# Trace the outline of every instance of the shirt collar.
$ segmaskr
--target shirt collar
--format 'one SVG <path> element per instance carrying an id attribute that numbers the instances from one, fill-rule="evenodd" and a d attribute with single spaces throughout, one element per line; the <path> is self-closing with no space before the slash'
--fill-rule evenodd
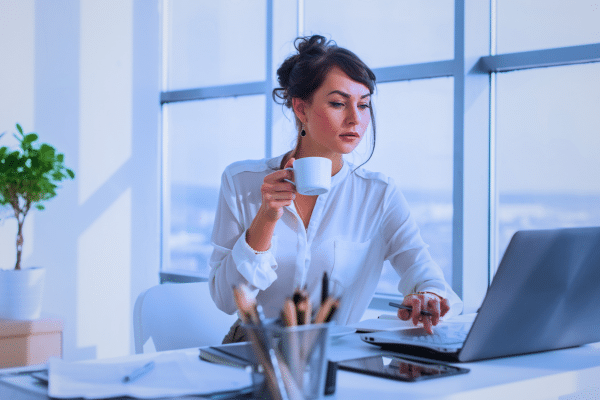
<path id="1" fill-rule="evenodd" d="M 341 169 L 333 176 L 332 175 L 331 186 L 332 188 L 344 180 L 349 173 L 350 171 L 350 167 L 347 161 L 343 159 L 343 164 Z"/>

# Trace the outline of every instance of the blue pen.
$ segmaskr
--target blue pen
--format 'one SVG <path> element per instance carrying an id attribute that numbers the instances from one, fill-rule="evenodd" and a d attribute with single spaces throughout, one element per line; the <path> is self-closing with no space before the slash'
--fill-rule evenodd
<path id="1" fill-rule="evenodd" d="M 140 378 L 148 373 L 153 369 L 155 365 L 155 361 L 151 361 L 149 362 L 143 366 L 135 370 L 130 374 L 123 377 L 122 382 L 125 383 L 129 383 Z"/>

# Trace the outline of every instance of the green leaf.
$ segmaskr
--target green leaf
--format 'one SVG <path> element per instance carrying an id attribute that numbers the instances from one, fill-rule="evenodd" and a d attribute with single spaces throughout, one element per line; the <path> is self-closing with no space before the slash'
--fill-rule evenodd
<path id="1" fill-rule="evenodd" d="M 19 126 L 21 125 L 17 123 L 16 126 L 17 129 L 22 136 L 23 134 L 23 130 L 21 126 Z"/>
<path id="2" fill-rule="evenodd" d="M 75 173 L 70 169 L 66 169 L 67 173 L 70 177 L 72 179 L 74 179 L 75 175 Z"/>
<path id="3" fill-rule="evenodd" d="M 43 143 L 40 147 L 39 151 L 43 159 L 54 159 L 55 153 L 55 149 L 51 146 L 47 144 Z"/>
<path id="4" fill-rule="evenodd" d="M 39 210 L 43 210 L 46 208 L 41 204 L 36 204 L 35 207 Z"/>
<path id="5" fill-rule="evenodd" d="M 57 161 L 60 163 L 64 162 L 64 154 L 60 154 L 60 152 L 56 157 Z"/>
<path id="6" fill-rule="evenodd" d="M 37 140 L 38 139 L 38 135 L 34 133 L 30 133 L 25 136 L 23 140 L 24 143 L 31 143 Z"/>

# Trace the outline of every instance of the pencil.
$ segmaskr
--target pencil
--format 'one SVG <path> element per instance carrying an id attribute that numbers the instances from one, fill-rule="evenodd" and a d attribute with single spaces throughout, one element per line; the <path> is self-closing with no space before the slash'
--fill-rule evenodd
<path id="1" fill-rule="evenodd" d="M 293 378 L 298 382 L 302 382 L 301 377 L 304 371 L 302 367 L 303 364 L 300 361 L 300 353 L 301 349 L 299 343 L 298 333 L 294 328 L 298 325 L 296 308 L 293 299 L 289 298 L 284 301 L 284 306 L 282 311 L 284 324 L 290 329 L 285 331 L 282 335 L 283 344 L 287 342 L 288 351 L 287 352 L 289 358 L 288 360 L 290 369 L 293 374 Z M 280 367 L 283 365 L 280 362 Z"/>
<path id="2" fill-rule="evenodd" d="M 296 288 L 292 297 L 292 300 L 295 305 L 297 316 L 297 324 L 302 325 L 310 322 L 311 314 L 311 308 L 308 293 L 305 289 Z"/>
<path id="3" fill-rule="evenodd" d="M 255 354 L 261 365 L 263 366 L 268 388 L 274 400 L 287 400 L 285 389 L 282 385 L 283 381 L 275 355 L 267 340 L 261 340 L 253 328 L 249 327 L 247 331 Z M 245 324 L 259 326 L 263 324 L 260 316 L 262 313 L 262 307 L 256 305 L 256 301 L 251 296 L 246 285 L 232 286 L 234 300 L 240 313 L 240 317 Z"/>
<path id="4" fill-rule="evenodd" d="M 282 315 L 283 320 L 285 325 L 289 327 L 298 325 L 297 319 L 297 315 L 295 305 L 292 299 L 286 299 L 283 306 Z"/>
<path id="5" fill-rule="evenodd" d="M 297 321 L 298 325 L 310 324 L 312 311 L 310 302 L 307 298 L 303 298 L 297 305 L 296 303 Z"/>
<path id="6" fill-rule="evenodd" d="M 335 302 L 339 304 L 339 300 L 332 298 L 334 297 L 329 297 L 319 309 L 316 316 L 315 321 L 316 324 L 320 323 L 324 323 L 333 316 L 333 314 L 337 309 L 338 305 L 333 306 Z M 332 311 L 332 307 L 336 308 Z"/>
<path id="7" fill-rule="evenodd" d="M 249 313 L 248 313 L 246 305 L 244 300 L 240 291 L 237 287 L 233 286 L 232 288 L 234 300 L 240 314 L 240 318 L 244 324 L 248 324 L 252 321 Z"/>
<path id="8" fill-rule="evenodd" d="M 332 319 L 335 313 L 339 307 L 340 302 L 339 299 L 335 299 L 331 305 L 329 311 L 325 317 L 325 322 L 330 322 Z"/>
<path id="9" fill-rule="evenodd" d="M 296 306 L 297 306 L 299 302 L 308 297 L 308 294 L 305 289 L 297 288 L 294 291 L 292 298 L 293 301 Z"/>

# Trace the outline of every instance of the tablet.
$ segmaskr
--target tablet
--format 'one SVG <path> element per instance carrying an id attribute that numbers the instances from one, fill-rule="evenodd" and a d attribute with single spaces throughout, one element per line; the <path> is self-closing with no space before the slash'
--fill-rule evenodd
<path id="1" fill-rule="evenodd" d="M 338 362 L 338 368 L 344 370 L 372 375 L 385 378 L 410 382 L 468 373 L 469 369 L 450 365 L 433 361 L 423 360 L 418 360 L 407 357 L 396 355 L 375 355 Z"/>

